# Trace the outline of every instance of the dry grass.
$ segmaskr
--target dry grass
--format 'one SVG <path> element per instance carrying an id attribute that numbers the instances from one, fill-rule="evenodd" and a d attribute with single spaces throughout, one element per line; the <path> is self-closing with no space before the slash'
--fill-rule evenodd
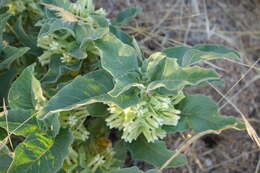
<path id="1" fill-rule="evenodd" d="M 260 55 L 260 0 L 151 0 L 147 1 L 143 0 L 97 0 L 97 3 L 108 11 L 111 16 L 115 14 L 120 10 L 132 6 L 142 7 L 144 12 L 137 17 L 129 26 L 123 27 L 127 32 L 136 37 L 147 55 L 163 48 L 170 47 L 181 44 L 192 45 L 202 43 L 215 43 L 224 44 L 240 51 L 242 56 L 240 61 L 227 60 L 211 61 L 200 65 L 214 68 L 223 76 L 222 79 L 226 81 L 226 86 L 217 88 L 207 87 L 190 90 L 189 93 L 203 93 L 210 96 L 220 104 L 220 111 L 224 114 L 239 117 L 242 115 L 242 119 L 246 121 L 249 133 L 257 142 L 259 139 L 256 133 L 260 134 L 260 73 L 259 59 Z M 260 168 L 260 152 L 256 142 L 250 139 L 248 133 L 239 131 L 229 130 L 218 136 L 210 135 L 192 144 L 185 152 L 188 156 L 189 164 L 188 166 L 176 169 L 169 169 L 164 172 L 171 173 L 258 173 Z M 187 134 L 168 135 L 167 140 L 169 148 L 174 149 L 178 148 L 181 142 L 187 139 Z M 143 169 L 148 168 L 145 166 L 141 166 Z"/>

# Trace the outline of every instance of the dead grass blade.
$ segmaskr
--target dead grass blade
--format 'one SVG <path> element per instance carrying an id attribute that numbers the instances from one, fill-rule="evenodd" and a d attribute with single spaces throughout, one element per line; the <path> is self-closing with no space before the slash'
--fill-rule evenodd
<path id="1" fill-rule="evenodd" d="M 260 58 L 256 61 L 255 62 L 246 72 L 247 73 L 244 73 L 238 81 L 223 95 L 226 96 L 227 96 L 234 87 L 237 86 L 238 83 L 245 78 L 245 77 L 258 63 L 260 59 Z M 223 96 L 218 102 L 218 105 L 224 98 Z"/>
<path id="2" fill-rule="evenodd" d="M 165 169 L 172 161 L 173 160 L 182 152 L 186 150 L 189 146 L 195 142 L 200 138 L 205 135 L 210 134 L 219 134 L 223 131 L 231 128 L 235 128 L 235 125 L 230 125 L 232 126 L 228 126 L 224 128 L 217 130 L 207 130 L 197 134 L 191 138 L 186 141 L 185 141 L 177 148 L 175 153 L 163 164 L 161 168 L 158 169 L 157 173 L 159 173 L 163 171 L 163 169 Z"/>
<path id="3" fill-rule="evenodd" d="M 253 141 L 255 141 L 259 148 L 260 148 L 260 139 L 257 134 L 253 127 L 252 126 L 246 118 L 245 116 L 235 104 L 231 101 L 222 93 L 213 85 L 209 83 L 208 83 L 211 87 L 217 91 L 229 104 L 234 107 L 234 108 L 241 116 L 245 124 L 248 135 L 250 136 Z"/>
<path id="4" fill-rule="evenodd" d="M 9 130 L 8 119 L 8 112 L 5 102 L 4 98 L 3 100 L 3 111 L 5 118 L 6 124 L 6 128 L 8 136 L 8 138 L 7 138 L 9 142 L 12 149 L 14 149 L 13 146 L 11 139 L 10 135 L 11 137 L 11 134 L 9 134 Z"/>

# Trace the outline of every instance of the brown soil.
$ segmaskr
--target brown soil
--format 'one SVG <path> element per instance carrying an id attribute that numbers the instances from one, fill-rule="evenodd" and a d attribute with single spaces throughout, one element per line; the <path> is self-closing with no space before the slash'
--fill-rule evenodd
<path id="1" fill-rule="evenodd" d="M 260 61 L 258 62 L 260 55 L 260 0 L 108 0 L 96 0 L 97 5 L 104 7 L 111 17 L 121 10 L 130 7 L 143 7 L 143 12 L 125 28 L 127 32 L 136 37 L 147 55 L 165 48 L 181 44 L 192 45 L 202 43 L 214 43 L 223 44 L 234 48 L 240 51 L 242 56 L 241 60 L 236 62 L 232 62 L 225 60 L 212 61 L 202 66 L 208 66 L 214 68 L 221 74 L 226 84 L 222 87 L 218 86 L 219 90 L 238 107 L 247 118 L 259 135 L 260 133 L 260 67 Z M 204 137 L 192 146 L 186 153 L 188 155 L 189 165 L 180 168 L 165 170 L 168 173 L 260 173 L 260 150 L 257 146 L 250 138 L 246 132 L 242 131 L 229 130 L 219 135 L 209 135 Z M 204 87 L 198 89 L 186 91 L 192 93 L 203 93 L 213 98 L 220 106 L 223 114 L 241 118 L 240 114 L 229 104 L 222 97 L 216 90 L 210 87 Z M 167 136 L 167 141 L 169 148 L 175 149 L 188 134 L 177 134 Z M 148 165 L 138 164 L 139 168 L 146 169 Z"/>

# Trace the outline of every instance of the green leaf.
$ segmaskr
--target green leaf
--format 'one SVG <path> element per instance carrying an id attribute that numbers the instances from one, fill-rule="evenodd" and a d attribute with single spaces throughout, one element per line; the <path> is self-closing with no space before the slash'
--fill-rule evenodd
<path id="1" fill-rule="evenodd" d="M 5 147 L 1 147 L 0 150 L 0 173 L 6 173 L 8 168 L 9 168 L 10 164 L 11 164 L 12 160 L 11 152 L 9 151 L 8 147 L 4 146 Z"/>
<path id="2" fill-rule="evenodd" d="M 36 56 L 40 56 L 42 52 L 40 48 L 37 47 L 37 39 L 31 35 L 28 35 L 24 30 L 23 25 L 22 16 L 19 16 L 18 20 L 17 20 L 15 28 L 15 32 L 14 33 L 17 39 L 21 42 L 23 46 L 28 47 L 31 49 L 27 52 L 30 53 L 32 55 Z"/>
<path id="3" fill-rule="evenodd" d="M 144 173 L 162 173 L 157 171 L 159 170 L 154 169 L 150 170 L 149 170 Z"/>
<path id="4" fill-rule="evenodd" d="M 127 9 L 126 9 L 118 13 L 114 19 L 112 19 L 112 25 L 122 25 L 126 23 L 133 18 L 139 13 L 143 10 L 140 8 L 129 8 Z"/>
<path id="5" fill-rule="evenodd" d="M 118 170 L 111 171 L 107 173 L 144 173 L 141 171 L 136 167 L 132 167 L 130 168 L 125 168 Z"/>
<path id="6" fill-rule="evenodd" d="M 177 131 L 183 131 L 189 129 L 187 128 L 191 128 L 195 133 L 200 132 L 211 129 L 213 130 L 217 130 L 225 127 L 229 125 L 236 125 L 237 129 L 244 125 L 242 125 L 242 123 L 235 118 L 233 117 L 221 116 L 218 111 L 218 107 L 216 103 L 208 97 L 203 95 L 189 95 L 191 96 L 186 96 L 186 98 L 181 101 L 178 108 L 182 112 L 180 116 L 181 118 L 178 123 L 177 127 L 166 127 L 165 129 L 169 132 L 174 133 Z"/>
<path id="7" fill-rule="evenodd" d="M 202 68 L 197 66 L 187 67 L 183 67 L 179 66 L 176 59 L 168 58 L 163 55 L 159 53 L 157 53 L 153 55 L 147 60 L 146 60 L 143 66 L 146 72 L 147 78 L 151 81 L 148 86 L 146 90 L 154 90 L 162 87 L 168 90 L 178 90 L 182 89 L 187 85 L 197 85 L 203 82 L 210 80 L 218 79 L 219 77 L 217 73 L 215 71 Z"/>
<path id="8" fill-rule="evenodd" d="M 11 83 L 14 79 L 16 75 L 16 71 L 17 71 L 15 67 L 13 65 L 9 70 L 0 74 L 1 87 L 0 94 L 0 105 L 3 105 L 3 100 L 8 100 L 6 99 L 9 91 L 9 89 L 11 85 Z"/>
<path id="9" fill-rule="evenodd" d="M 5 140 L 5 138 L 7 135 L 7 134 L 6 130 L 0 127 L 0 140 L 1 142 L 4 138 Z M 1 115 L 0 114 L 0 116 L 1 116 Z"/>
<path id="10" fill-rule="evenodd" d="M 75 36 L 75 30 L 76 22 L 68 22 L 61 19 L 55 18 L 45 18 L 37 23 L 36 26 L 41 26 L 41 29 L 39 33 L 39 37 L 46 35 L 49 35 L 47 34 L 52 33 L 59 30 L 64 30 L 68 31 L 71 35 Z"/>
<path id="11" fill-rule="evenodd" d="M 4 55 L 3 54 L 4 58 L 5 59 L 1 62 L 0 63 L 0 70 L 7 69 L 9 69 L 12 63 L 16 60 L 24 55 L 24 54 L 30 49 L 26 47 L 22 48 L 17 48 L 9 46 L 8 47 L 4 47 L 3 49 Z"/>
<path id="12" fill-rule="evenodd" d="M 238 52 L 232 49 L 226 47 L 222 45 L 196 45 L 198 46 L 194 46 L 193 49 L 188 51 L 183 58 L 182 65 L 185 66 L 199 62 L 199 61 L 208 60 L 220 58 L 229 58 L 238 59 L 240 56 Z"/>
<path id="13" fill-rule="evenodd" d="M 232 59 L 236 59 L 240 58 L 240 54 L 237 51 L 222 45 L 197 45 L 193 47 L 181 46 L 180 46 L 173 48 L 168 48 L 163 50 L 162 53 L 167 56 L 171 58 L 175 58 L 178 59 L 178 64 L 182 66 L 188 66 L 192 64 L 198 63 L 200 61 L 223 58 Z"/>
<path id="14" fill-rule="evenodd" d="M 168 150 L 166 147 L 165 142 L 161 141 L 157 141 L 153 143 L 149 143 L 143 138 L 139 137 L 138 140 L 132 143 L 127 144 L 127 146 L 130 151 L 133 158 L 133 159 L 138 160 L 144 161 L 158 168 L 162 166 L 175 152 L 175 151 Z M 187 162 L 185 157 L 183 154 L 179 154 L 170 164 L 169 167 L 179 167 L 185 165 Z"/>
<path id="15" fill-rule="evenodd" d="M 40 112 L 38 115 L 38 118 L 43 119 L 47 117 L 52 113 L 70 110 L 86 105 L 89 105 L 98 102 L 113 102 L 123 108 L 127 107 L 138 102 L 138 98 L 135 91 L 130 90 L 123 94 L 118 97 L 112 97 L 107 94 L 113 87 L 113 83 L 112 78 L 110 74 L 104 70 L 97 70 L 99 71 L 92 72 L 84 76 L 78 76 L 70 83 L 57 92 L 58 93 L 50 99 L 46 105 Z M 74 90 L 77 89 L 77 92 Z"/>
<path id="16" fill-rule="evenodd" d="M 34 68 L 35 64 L 28 66 L 22 73 L 13 83 L 11 86 L 8 97 L 9 105 L 13 109 L 17 108 L 26 109 L 34 109 L 38 110 L 44 104 L 45 100 L 44 96 L 43 95 L 40 83 L 34 76 Z"/>
<path id="17" fill-rule="evenodd" d="M 161 52 L 162 52 L 162 54 L 170 58 L 174 58 L 178 60 L 177 61 L 180 66 L 182 66 L 183 56 L 184 58 L 185 53 L 192 49 L 191 47 L 185 46 L 175 46 L 177 47 L 163 49 Z"/>
<path id="18" fill-rule="evenodd" d="M 94 104 L 87 105 L 86 108 L 89 114 L 94 117 L 104 117 L 108 115 L 110 113 L 107 110 L 107 105 L 106 105 L 102 103 L 92 103 Z"/>
<path id="19" fill-rule="evenodd" d="M 60 57 L 61 55 L 54 54 L 56 55 L 52 55 L 50 59 L 51 59 L 50 62 L 48 71 L 41 80 L 42 83 L 45 84 L 52 83 L 56 83 L 59 78 L 61 77 L 64 72 L 63 68 L 62 67 L 62 63 L 60 59 Z"/>
<path id="20" fill-rule="evenodd" d="M 132 37 L 118 28 L 114 26 L 110 25 L 112 26 L 109 26 L 109 31 L 112 33 L 120 40 L 125 44 L 127 44 L 131 46 L 133 46 L 133 37 Z"/>
<path id="21" fill-rule="evenodd" d="M 99 70 L 88 74 L 84 76 L 77 76 L 72 82 L 61 89 L 56 95 L 52 97 L 44 108 L 41 112 L 38 117 L 41 118 L 45 118 L 47 113 L 52 112 L 59 112 L 76 108 L 85 105 L 94 103 L 100 100 L 106 96 L 108 91 L 112 90 L 113 84 L 111 77 L 108 73 L 103 70 Z M 76 88 L 76 93 L 75 91 Z"/>
<path id="22" fill-rule="evenodd" d="M 7 116 L 4 115 L 0 116 L 0 127 L 1 127 L 9 131 L 9 132 L 13 132 L 14 134 L 19 135 L 26 136 L 31 133 L 38 129 L 38 126 L 36 118 L 34 114 L 35 112 L 32 110 L 14 109 L 10 109 L 12 110 L 8 110 Z M 7 117 L 8 123 L 7 125 L 6 119 Z"/>
<path id="23" fill-rule="evenodd" d="M 52 114 L 45 119 L 43 120 L 38 120 L 38 123 L 41 129 L 41 131 L 44 131 L 45 133 L 54 137 L 58 135 L 59 132 L 61 127 L 59 117 L 59 113 L 56 113 Z"/>
<path id="24" fill-rule="evenodd" d="M 77 41 L 80 45 L 84 44 L 86 41 L 91 40 L 96 40 L 102 38 L 107 32 L 108 34 L 108 28 L 98 28 L 94 29 L 91 25 L 87 24 L 76 23 L 78 24 L 75 27 L 75 37 Z"/>
<path id="25" fill-rule="evenodd" d="M 4 29 L 6 26 L 8 20 L 11 16 L 11 14 L 5 13 L 4 14 L 0 14 L 0 52 L 3 47 L 2 42 L 3 42 L 3 38 L 1 37 L 3 37 L 3 33 Z M 1 1 L 0 3 L 0 8 L 1 6 Z"/>
<path id="26" fill-rule="evenodd" d="M 114 97 L 116 97 L 128 90 L 134 86 L 140 87 L 144 87 L 139 83 L 140 73 L 139 75 L 138 56 L 137 51 L 132 47 L 123 43 L 119 40 L 113 35 L 111 34 L 106 34 L 108 35 L 104 36 L 102 40 L 100 40 L 96 41 L 96 45 L 99 50 L 100 50 L 101 58 L 101 63 L 102 67 L 110 73 L 114 78 L 115 82 L 115 86 L 112 91 L 108 92 Z"/>
<path id="27" fill-rule="evenodd" d="M 9 169 L 8 168 L 8 173 L 53 173 L 57 172 L 62 166 L 64 159 L 68 156 L 69 152 L 68 148 L 71 144 L 73 139 L 70 131 L 66 129 L 61 129 L 59 135 L 54 139 L 51 138 L 40 133 L 36 132 L 27 137 L 24 142 L 19 145 L 15 150 L 15 156 L 13 161 Z"/>

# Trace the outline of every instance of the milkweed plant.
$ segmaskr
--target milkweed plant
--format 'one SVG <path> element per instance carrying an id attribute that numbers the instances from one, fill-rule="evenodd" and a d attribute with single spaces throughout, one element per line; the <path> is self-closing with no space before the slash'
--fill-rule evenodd
<path id="1" fill-rule="evenodd" d="M 129 35 L 120 28 L 125 25 L 142 10 L 138 8 L 130 8 L 118 13 L 114 18 L 108 19 L 105 9 L 96 9 L 91 0 L 0 0 L 0 101 L 3 106 L 0 116 L 0 173 L 106 173 L 142 173 L 137 167 L 124 168 L 126 158 L 130 158 L 148 163 L 154 167 L 149 173 L 155 172 L 176 152 L 167 148 L 163 140 L 167 134 L 171 134 L 188 131 L 193 134 L 199 133 L 207 130 L 217 130 L 230 126 L 237 129 L 243 129 L 243 123 L 231 116 L 224 116 L 219 113 L 217 104 L 208 97 L 200 94 L 190 95 L 185 92 L 186 88 L 205 85 L 209 83 L 213 85 L 220 81 L 221 76 L 212 69 L 198 66 L 199 62 L 220 58 L 226 58 L 239 59 L 239 53 L 233 49 L 220 45 L 197 45 L 193 47 L 182 45 L 165 49 L 146 57 L 134 37 Z M 185 154 L 180 154 L 168 164 L 168 168 L 175 168 L 187 164 Z"/>

